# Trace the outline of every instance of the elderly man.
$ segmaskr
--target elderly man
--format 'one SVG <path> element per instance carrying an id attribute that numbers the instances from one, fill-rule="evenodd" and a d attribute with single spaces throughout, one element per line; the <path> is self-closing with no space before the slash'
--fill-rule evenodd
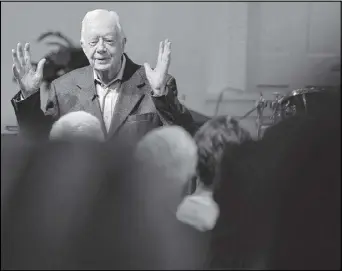
<path id="1" fill-rule="evenodd" d="M 19 43 L 16 50 L 12 50 L 13 62 L 13 72 L 20 88 L 19 92 L 12 100 L 13 105 L 21 132 L 27 137 L 34 139 L 47 138 L 53 122 L 69 112 L 78 111 L 86 111 L 99 119 L 107 141 L 113 138 L 115 134 L 134 140 L 138 140 L 149 131 L 159 126 L 172 124 L 181 126 L 190 131 L 194 125 L 190 112 L 177 100 L 177 89 L 175 79 L 167 73 L 170 63 L 171 43 L 168 39 L 160 43 L 156 68 L 152 70 L 147 62 L 143 66 L 135 64 L 124 52 L 126 42 L 126 38 L 120 23 L 118 14 L 112 11 L 102 10 L 94 10 L 87 13 L 82 21 L 81 46 L 91 65 L 73 71 L 52 82 L 45 113 L 40 108 L 40 88 L 42 80 L 45 58 L 39 61 L 36 72 L 31 66 L 29 46 L 26 42 L 24 47 Z"/>

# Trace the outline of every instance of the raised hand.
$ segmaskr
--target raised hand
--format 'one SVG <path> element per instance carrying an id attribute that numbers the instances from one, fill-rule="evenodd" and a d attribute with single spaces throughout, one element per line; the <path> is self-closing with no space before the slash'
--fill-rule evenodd
<path id="1" fill-rule="evenodd" d="M 43 69 L 46 59 L 41 59 L 37 66 L 37 70 L 34 69 L 31 64 L 30 45 L 26 42 L 24 49 L 19 42 L 17 45 L 17 50 L 13 49 L 12 50 L 13 64 L 12 68 L 14 76 L 18 83 L 21 90 L 22 94 L 25 98 L 29 96 L 35 92 L 38 91 L 41 85 L 43 77 Z"/>
<path id="2" fill-rule="evenodd" d="M 144 64 L 147 78 L 150 84 L 156 95 L 163 95 L 165 90 L 166 80 L 166 76 L 168 72 L 168 69 L 170 65 L 171 57 L 171 42 L 167 39 L 164 41 L 160 42 L 157 63 L 156 67 L 152 70 L 149 64 L 147 63 Z"/>

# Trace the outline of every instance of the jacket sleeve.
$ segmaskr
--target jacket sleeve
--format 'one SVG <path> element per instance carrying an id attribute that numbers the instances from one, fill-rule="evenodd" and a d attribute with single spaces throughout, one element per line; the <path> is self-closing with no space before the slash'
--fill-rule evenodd
<path id="1" fill-rule="evenodd" d="M 17 120 L 19 128 L 19 134 L 25 138 L 31 141 L 37 141 L 47 139 L 52 126 L 54 120 L 58 119 L 59 112 L 57 98 L 54 84 L 52 83 L 50 87 L 48 101 L 47 99 L 46 109 L 45 113 L 41 108 L 40 94 L 40 90 L 25 99 L 21 99 L 21 90 L 12 98 L 11 102 L 13 106 Z"/>
<path id="2" fill-rule="evenodd" d="M 161 119 L 164 125 L 177 125 L 182 127 L 187 130 L 191 134 L 193 134 L 195 129 L 195 124 L 191 114 L 185 106 L 181 104 L 178 98 L 178 92 L 175 78 L 171 76 L 167 82 L 166 86 L 167 90 L 167 94 L 163 96 L 157 97 L 152 96 L 153 101 L 155 105 Z"/>

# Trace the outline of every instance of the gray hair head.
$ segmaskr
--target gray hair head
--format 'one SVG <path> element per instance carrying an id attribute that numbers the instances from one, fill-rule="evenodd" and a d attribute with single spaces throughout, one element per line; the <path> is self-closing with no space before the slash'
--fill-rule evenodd
<path id="1" fill-rule="evenodd" d="M 99 141 L 104 141 L 104 133 L 103 133 L 100 121 L 94 116 L 86 112 L 82 111 L 75 111 L 67 114 L 63 116 L 57 121 L 53 125 L 49 135 L 50 140 L 62 140 L 71 141 L 79 139 L 85 139 Z"/>
<path id="2" fill-rule="evenodd" d="M 197 162 L 197 147 L 195 142 L 189 133 L 179 126 L 165 126 L 153 130 L 146 134 L 137 145 L 135 155 L 138 161 L 142 164 L 146 171 L 151 170 L 155 172 L 154 176 L 158 175 L 163 176 L 159 182 L 163 182 L 163 180 L 171 179 L 174 180 L 175 187 L 181 187 L 188 182 L 191 177 L 195 174 Z"/>

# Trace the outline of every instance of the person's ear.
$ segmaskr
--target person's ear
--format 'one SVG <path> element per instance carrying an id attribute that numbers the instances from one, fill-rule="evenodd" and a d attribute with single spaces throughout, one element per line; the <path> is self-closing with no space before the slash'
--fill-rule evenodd
<path id="1" fill-rule="evenodd" d="M 81 46 L 84 53 L 86 53 L 85 50 L 84 46 L 84 42 L 81 38 L 80 42 L 80 46 Z"/>
<path id="2" fill-rule="evenodd" d="M 122 49 L 124 52 L 126 44 L 127 40 L 126 38 L 123 38 L 122 43 Z"/>

